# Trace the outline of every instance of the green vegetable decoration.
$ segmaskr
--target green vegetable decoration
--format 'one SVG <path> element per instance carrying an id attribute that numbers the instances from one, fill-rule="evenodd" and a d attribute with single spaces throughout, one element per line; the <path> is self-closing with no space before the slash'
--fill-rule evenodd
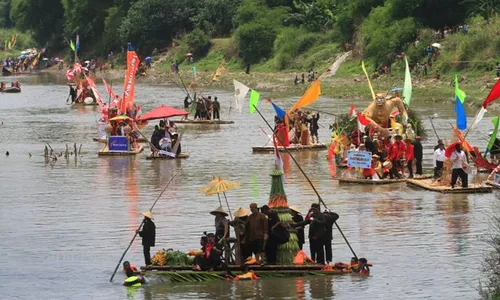
<path id="1" fill-rule="evenodd" d="M 279 245 L 277 255 L 277 263 L 281 265 L 289 265 L 293 264 L 293 260 L 299 249 L 298 242 L 298 238 L 295 230 L 291 227 L 292 217 L 288 206 L 287 197 L 284 190 L 282 177 L 284 173 L 280 170 L 276 169 L 269 175 L 272 177 L 272 185 L 268 205 L 270 209 L 278 214 L 279 220 L 288 230 L 290 234 L 290 238 L 286 243 Z"/>

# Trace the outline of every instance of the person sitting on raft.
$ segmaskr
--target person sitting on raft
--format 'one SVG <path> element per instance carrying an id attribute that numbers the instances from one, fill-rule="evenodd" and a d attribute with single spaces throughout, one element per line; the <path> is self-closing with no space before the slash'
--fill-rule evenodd
<path id="1" fill-rule="evenodd" d="M 196 255 L 196 256 L 193 262 L 194 267 L 193 268 L 194 271 L 201 271 L 212 270 L 216 267 L 220 266 L 222 262 L 220 257 L 221 253 L 219 249 L 216 248 L 216 236 L 212 233 L 208 233 L 205 240 L 202 237 L 202 246 L 201 251 L 191 251 L 187 254 L 192 255 Z"/>

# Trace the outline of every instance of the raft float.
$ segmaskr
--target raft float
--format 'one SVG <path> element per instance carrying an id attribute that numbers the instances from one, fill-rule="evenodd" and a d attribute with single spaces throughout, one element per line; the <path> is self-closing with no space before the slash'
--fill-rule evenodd
<path id="1" fill-rule="evenodd" d="M 189 120 L 180 120 L 174 121 L 174 123 L 179 124 L 192 124 L 211 125 L 219 125 L 230 124 L 234 124 L 234 121 L 230 120 L 191 120 L 187 119 Z"/>
<path id="2" fill-rule="evenodd" d="M 419 180 L 409 179 L 406 181 L 408 185 L 425 189 L 431 191 L 443 193 L 469 194 L 478 193 L 492 193 L 492 187 L 487 185 L 483 183 L 475 184 L 469 184 L 468 188 L 463 188 L 460 186 L 453 188 L 450 186 L 435 185 L 431 179 L 423 180 Z"/>
<path id="3" fill-rule="evenodd" d="M 282 146 L 277 146 L 278 151 L 282 152 L 291 151 L 315 151 L 326 150 L 327 146 L 323 144 L 302 145 L 300 144 L 291 144 L 291 145 L 286 147 L 286 148 Z M 256 147 L 252 147 L 252 152 L 255 153 L 265 153 L 274 152 L 274 146 L 254 146 Z"/>
<path id="4" fill-rule="evenodd" d="M 94 137 L 91 139 L 95 142 L 103 143 L 107 143 L 107 139 L 105 138 L 100 138 Z M 137 142 L 142 143 L 144 143 L 148 142 L 145 138 L 141 137 L 140 136 L 137 140 Z"/>
<path id="5" fill-rule="evenodd" d="M 180 154 L 175 157 L 167 156 L 161 156 L 157 154 L 153 153 L 149 155 L 146 159 L 149 160 L 157 160 L 155 159 L 163 160 L 161 159 L 168 160 L 181 159 L 185 159 L 189 158 L 190 155 L 189 152 L 181 152 Z"/>

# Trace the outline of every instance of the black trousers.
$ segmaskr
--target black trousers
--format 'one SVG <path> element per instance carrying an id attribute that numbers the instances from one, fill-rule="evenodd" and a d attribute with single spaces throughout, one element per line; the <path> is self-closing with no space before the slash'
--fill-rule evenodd
<path id="1" fill-rule="evenodd" d="M 324 240 L 324 249 L 326 258 L 326 262 L 331 262 L 333 261 L 332 248 L 332 240 L 328 238 Z"/>
<path id="2" fill-rule="evenodd" d="M 409 177 L 412 178 L 413 178 L 413 160 L 409 160 L 407 163 L 408 173 L 409 171 Z"/>
<path id="3" fill-rule="evenodd" d="M 150 265 L 152 264 L 151 259 L 150 250 L 150 246 L 147 246 L 143 245 L 143 250 L 145 261 L 146 266 Z"/>
<path id="4" fill-rule="evenodd" d="M 422 159 L 418 159 L 414 160 L 416 161 L 416 175 L 423 175 L 422 164 Z"/>
<path id="5" fill-rule="evenodd" d="M 324 250 L 324 244 L 322 240 L 320 239 L 310 239 L 310 245 L 311 259 L 315 261 L 320 264 L 324 264 L 325 263 Z"/>
<path id="6" fill-rule="evenodd" d="M 441 177 L 442 175 L 443 166 L 443 162 L 439 161 L 436 161 L 436 167 L 434 169 L 434 179 L 437 179 Z"/>
<path id="7" fill-rule="evenodd" d="M 452 188 L 455 187 L 458 177 L 460 177 L 462 181 L 462 187 L 464 188 L 468 187 L 468 174 L 462 169 L 453 169 L 452 172 L 452 180 L 451 184 Z"/>
<path id="8" fill-rule="evenodd" d="M 215 110 L 214 108 L 213 113 L 213 117 L 214 121 L 216 119 L 220 119 L 219 110 Z"/>
<path id="9" fill-rule="evenodd" d="M 277 262 L 277 256 L 278 244 L 275 242 L 269 239 L 268 239 L 266 243 L 265 249 L 266 259 L 266 263 L 270 265 L 275 265 Z"/>
<path id="10" fill-rule="evenodd" d="M 199 110 L 196 110 L 194 118 L 197 119 L 197 118 L 201 118 L 201 114 Z"/>
<path id="11" fill-rule="evenodd" d="M 392 167 L 390 171 L 390 177 L 391 179 L 395 178 L 399 178 L 400 177 L 398 172 L 398 168 L 400 165 L 400 160 L 392 160 Z"/>

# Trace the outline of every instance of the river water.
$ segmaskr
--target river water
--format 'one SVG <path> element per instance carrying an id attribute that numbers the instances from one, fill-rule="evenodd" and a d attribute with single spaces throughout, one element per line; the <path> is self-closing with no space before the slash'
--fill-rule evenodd
<path id="1" fill-rule="evenodd" d="M 183 148 L 191 153 L 190 159 L 179 161 L 146 161 L 147 151 L 134 158 L 124 157 L 103 158 L 96 155 L 101 146 L 90 140 L 96 133 L 97 109 L 90 107 L 74 109 L 64 103 L 68 93 L 67 87 L 47 77 L 27 77 L 18 79 L 24 84 L 22 94 L 0 94 L 0 186 L 0 224 L 2 236 L 0 251 L 0 299 L 329 299 L 469 299 L 479 297 L 476 289 L 481 276 L 480 265 L 487 247 L 483 241 L 489 231 L 488 214 L 499 193 L 476 195 L 446 195 L 409 188 L 404 185 L 380 186 L 340 186 L 331 178 L 325 151 L 295 154 L 297 158 L 331 210 L 340 214 L 339 224 L 359 257 L 367 257 L 374 265 L 371 276 L 366 278 L 348 276 L 275 279 L 246 282 L 219 282 L 173 285 L 156 281 L 147 287 L 129 291 L 121 285 L 124 275 L 119 273 L 112 284 L 108 279 L 141 220 L 141 212 L 148 209 L 177 169 L 183 168 L 154 208 L 157 237 L 155 251 L 165 247 L 184 251 L 198 248 L 200 233 L 212 230 L 213 220 L 208 212 L 219 206 L 216 196 L 208 197 L 197 191 L 215 176 L 241 182 L 241 186 L 227 193 L 233 211 L 252 202 L 266 204 L 271 181 L 268 175 L 274 164 L 273 154 L 252 154 L 251 147 L 266 144 L 267 137 L 259 127 L 265 125 L 257 114 L 250 115 L 246 107 L 241 115 L 231 112 L 235 124 L 206 128 L 184 125 Z M 422 115 L 430 138 L 425 142 L 426 154 L 425 167 L 431 168 L 431 149 L 436 141 L 427 117 L 435 113 L 440 114 L 434 124 L 442 137 L 451 137 L 450 124 L 454 122 L 453 103 L 443 104 L 419 100 L 412 104 Z M 305 210 L 317 199 L 304 178 L 288 156 L 284 155 L 286 182 L 285 189 L 290 203 Z M 184 96 L 178 88 L 138 84 L 135 97 L 145 112 L 161 104 L 180 107 Z M 61 157 L 54 163 L 46 164 L 42 155 L 46 141 L 58 152 L 64 151 L 65 145 L 82 144 L 82 154 L 78 159 Z M 323 110 L 339 113 L 348 111 L 351 101 L 321 98 L 315 106 Z M 334 230 L 334 261 L 349 261 L 352 255 L 339 233 Z M 484 148 L 490 124 L 486 117 L 480 128 L 471 133 L 471 142 Z M 142 249 L 138 238 L 125 258 L 138 266 L 143 264 Z M 221 101 L 225 118 L 233 93 L 223 91 L 210 91 Z M 321 114 L 320 138 L 326 142 L 329 136 L 327 128 L 333 117 Z M 259 103 L 268 121 L 273 117 L 271 106 Z M 368 105 L 368 101 L 353 103 L 360 108 Z M 150 125 L 145 130 L 148 137 L 154 126 Z"/>

